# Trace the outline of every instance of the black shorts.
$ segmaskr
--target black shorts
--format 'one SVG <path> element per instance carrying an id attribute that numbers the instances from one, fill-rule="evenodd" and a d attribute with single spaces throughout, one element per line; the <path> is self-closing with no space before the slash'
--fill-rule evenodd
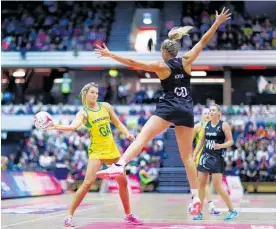
<path id="1" fill-rule="evenodd" d="M 201 172 L 212 173 L 224 173 L 225 166 L 224 159 L 221 155 L 215 155 L 207 153 L 203 151 L 201 155 L 197 169 L 197 170 Z"/>
<path id="2" fill-rule="evenodd" d="M 184 126 L 192 128 L 194 127 L 194 122 L 193 105 L 193 101 L 188 101 L 183 98 L 181 98 L 170 96 L 172 97 L 163 98 L 159 99 L 158 103 L 156 105 L 156 109 L 154 115 L 158 116 L 163 119 L 172 123 L 177 126 Z"/>

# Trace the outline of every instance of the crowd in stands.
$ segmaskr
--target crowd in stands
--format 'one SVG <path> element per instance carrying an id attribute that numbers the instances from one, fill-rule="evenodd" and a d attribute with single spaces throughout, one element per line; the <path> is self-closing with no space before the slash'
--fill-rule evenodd
<path id="1" fill-rule="evenodd" d="M 24 104 L 16 105 L 11 104 L 7 105 L 2 105 L 1 109 L 2 115 L 31 115 L 36 113 L 39 111 L 45 111 L 52 115 L 73 115 L 77 113 L 81 107 L 81 105 L 67 105 L 60 103 L 57 105 L 50 105 L 52 104 L 45 105 L 40 102 L 37 104 L 33 104 L 33 100 L 32 102 L 28 102 Z M 250 106 L 242 104 L 238 105 L 229 106 L 225 105 L 221 106 L 222 111 L 222 115 L 228 117 L 238 115 L 250 118 L 259 117 L 273 117 L 276 111 L 275 106 L 264 105 L 256 106 Z M 148 106 L 152 108 L 152 111 L 154 111 L 154 106 L 145 104 L 135 105 L 135 103 L 131 103 L 128 107 L 129 115 L 135 115 L 140 113 L 135 107 L 139 107 Z M 196 104 L 194 107 L 194 115 L 197 116 L 201 115 L 202 110 L 206 107 L 206 105 Z M 207 106 L 214 104 L 214 100 L 208 99 L 206 101 Z M 120 111 L 117 111 L 117 114 L 121 115 L 122 114 L 126 114 L 126 112 L 121 113 Z M 117 105 L 114 109 L 116 110 Z"/>
<path id="2" fill-rule="evenodd" d="M 264 15 L 253 18 L 246 14 L 240 2 L 222 2 L 220 9 L 224 7 L 231 10 L 231 19 L 221 25 L 205 49 L 206 50 L 276 50 L 276 22 Z M 191 31 L 190 37 L 184 37 L 182 44 L 183 49 L 185 50 L 189 49 L 198 42 L 201 37 L 212 25 L 215 19 L 215 11 L 218 7 L 218 3 L 209 1 L 200 2 L 199 0 L 194 2 L 183 2 L 183 13 L 182 24 L 183 26 L 190 25 L 194 27 Z M 167 30 L 169 30 L 174 26 L 172 22 L 168 22 Z"/>
<path id="3" fill-rule="evenodd" d="M 229 147 L 225 153 L 225 164 L 226 162 L 225 173 L 227 175 L 239 175 L 242 181 L 248 182 L 251 181 L 258 181 L 262 182 L 269 181 L 276 181 L 276 138 L 275 123 L 271 122 L 267 122 L 263 121 L 257 123 L 249 122 L 244 126 L 239 125 L 234 127 L 233 132 L 233 137 L 235 142 L 235 146 Z"/>
<path id="4" fill-rule="evenodd" d="M 255 115 L 250 117 L 250 109 L 246 106 L 222 106 L 223 115 L 232 126 L 234 145 L 225 151 L 225 175 L 239 175 L 242 181 L 276 181 L 276 123 L 272 121 L 248 121 L 254 117 L 271 117 L 275 111 L 271 112 L 268 106 L 258 106 L 251 110 Z M 18 145 L 19 152 L 10 154 L 8 158 L 2 156 L 2 170 L 53 171 L 59 165 L 66 165 L 70 175 L 76 179 L 83 176 L 85 171 L 87 160 L 87 150 L 90 140 L 88 133 L 85 128 L 73 133 L 60 133 L 56 131 L 44 131 L 33 129 L 27 138 Z M 158 136 L 143 149 L 141 154 L 126 167 L 128 174 L 135 174 L 139 176 L 142 184 L 146 185 L 151 184 L 156 187 L 158 176 L 158 170 L 162 163 L 167 158 L 168 154 L 163 144 L 163 135 Z M 146 110 L 133 105 L 124 111 L 115 110 L 121 120 L 134 134 L 138 134 L 145 123 L 150 116 L 153 110 Z M 64 108 L 62 105 L 56 106 L 49 105 L 44 107 L 54 115 L 59 114 L 75 114 L 79 107 Z M 113 127 L 114 136 L 122 154 L 131 143 Z M 204 106 L 199 104 L 194 107 L 195 115 L 199 117 Z M 12 110 L 2 106 L 2 111 L 5 114 L 18 114 L 18 111 Z M 20 107 L 22 114 L 34 114 L 27 112 L 29 105 Z M 245 117 L 245 119 L 237 121 L 238 118 Z M 214 102 L 210 99 L 209 103 Z"/>
<path id="5" fill-rule="evenodd" d="M 53 51 L 86 50 L 88 51 L 93 50 L 96 44 L 102 44 L 107 41 L 113 18 L 115 2 L 110 2 L 106 1 L 100 2 L 95 2 L 51 1 L 44 1 L 42 2 L 3 2 L 2 7 L 2 27 L 1 29 L 2 51 L 18 51 L 22 52 L 33 51 Z"/>
<path id="6" fill-rule="evenodd" d="M 90 143 L 89 133 L 85 127 L 75 132 L 70 133 L 54 131 L 43 131 L 34 128 L 28 135 L 27 137 L 18 144 L 18 150 L 16 153 L 12 153 L 7 157 L 2 157 L 2 171 L 6 170 L 19 171 L 58 171 L 58 168 L 67 168 L 68 172 L 68 178 L 75 180 L 84 178 L 88 158 L 87 155 L 87 149 Z M 135 174 L 141 178 L 141 185 L 147 185 L 158 180 L 158 170 L 162 161 L 166 156 L 164 149 L 162 136 L 157 136 L 156 138 L 143 148 L 142 153 L 129 164 L 126 168 L 127 174 Z M 129 121 L 124 117 L 127 115 L 119 115 L 120 119 L 134 134 L 138 134 L 148 118 L 148 114 L 143 110 L 139 111 L 129 110 L 129 115 L 139 115 L 138 119 L 133 121 Z M 123 153 L 127 148 L 131 142 L 126 137 L 119 133 L 117 129 L 112 124 L 113 134 L 120 151 Z"/>
<path id="7" fill-rule="evenodd" d="M 31 2 L 25 3 L 5 2 L 2 5 L 2 51 L 19 51 L 23 53 L 30 51 L 55 51 L 84 50 L 89 51 L 93 50 L 95 45 L 108 42 L 108 38 L 114 18 L 114 14 L 115 2 L 99 2 L 46 1 L 42 2 Z M 242 2 L 229 2 L 217 3 L 209 1 L 197 1 L 193 2 L 183 2 L 183 8 L 181 24 L 194 26 L 190 37 L 185 36 L 182 42 L 183 49 L 190 49 L 211 26 L 215 19 L 215 12 L 218 8 L 218 4 L 227 8 L 232 12 L 232 19 L 223 24 L 219 27 L 218 31 L 205 49 L 206 50 L 272 50 L 276 49 L 276 24 L 273 19 L 263 15 L 253 18 L 246 13 Z M 148 3 L 142 2 L 136 3 L 136 7 L 156 7 L 162 10 L 163 5 L 159 2 L 155 3 Z M 167 31 L 165 33 L 174 27 L 175 22 L 171 20 L 165 22 Z"/>

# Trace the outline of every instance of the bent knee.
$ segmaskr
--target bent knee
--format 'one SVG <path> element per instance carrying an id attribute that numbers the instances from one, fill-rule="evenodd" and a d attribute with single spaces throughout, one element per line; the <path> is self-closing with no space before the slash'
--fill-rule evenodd
<path id="1" fill-rule="evenodd" d="M 221 191 L 219 190 L 223 189 L 222 184 L 219 182 L 213 182 L 213 185 L 216 191 Z"/>
<path id="2" fill-rule="evenodd" d="M 206 188 L 207 184 L 208 183 L 204 180 L 199 179 L 199 184 L 200 188 Z"/>

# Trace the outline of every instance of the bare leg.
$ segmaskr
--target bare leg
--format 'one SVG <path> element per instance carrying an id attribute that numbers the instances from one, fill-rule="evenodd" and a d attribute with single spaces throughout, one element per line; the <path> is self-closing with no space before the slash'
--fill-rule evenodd
<path id="1" fill-rule="evenodd" d="M 196 166 L 192 157 L 192 144 L 193 138 L 192 140 L 193 134 L 193 128 L 190 128 L 182 126 L 176 126 L 175 129 L 176 137 L 180 153 L 181 158 L 185 166 L 187 175 L 191 189 L 198 189 L 198 183 L 197 179 L 195 179 L 197 176 L 197 171 Z"/>
<path id="2" fill-rule="evenodd" d="M 119 192 L 120 198 L 122 202 L 125 214 L 127 215 L 131 213 L 130 206 L 129 196 L 128 185 L 126 175 L 122 176 L 119 176 L 115 177 L 116 180 L 118 184 L 119 188 Z"/>
<path id="3" fill-rule="evenodd" d="M 201 212 L 203 208 L 203 206 L 205 195 L 206 186 L 208 182 L 208 173 L 205 173 L 198 171 L 199 188 L 199 197 L 201 201 L 202 205 L 202 207 Z"/>
<path id="4" fill-rule="evenodd" d="M 68 210 L 68 215 L 73 216 L 74 213 L 77 208 L 82 201 L 89 190 L 91 186 L 95 181 L 96 177 L 96 172 L 99 171 L 102 165 L 102 163 L 100 160 L 96 160 L 92 159 L 94 160 L 89 160 L 88 163 L 85 178 L 82 185 L 81 186 L 77 191 L 71 204 Z"/>
<path id="5" fill-rule="evenodd" d="M 205 196 L 208 202 L 208 203 L 212 201 L 212 196 L 211 192 L 210 188 L 211 190 L 210 179 L 210 175 L 208 174 L 207 182 L 205 190 Z"/>
<path id="6" fill-rule="evenodd" d="M 213 183 L 216 191 L 222 198 L 226 204 L 229 209 L 229 210 L 233 210 L 233 206 L 229 196 L 227 192 L 223 189 L 222 182 L 222 174 L 218 173 L 214 174 L 212 174 Z"/>
<path id="7" fill-rule="evenodd" d="M 141 131 L 134 142 L 130 145 L 121 158 L 121 160 L 119 160 L 118 164 L 122 164 L 120 163 L 122 160 L 126 163 L 127 163 L 138 155 L 146 144 L 157 135 L 161 133 L 165 130 L 171 125 L 170 122 L 166 121 L 161 118 L 157 116 L 154 115 L 150 117 L 150 118 L 143 127 Z"/>

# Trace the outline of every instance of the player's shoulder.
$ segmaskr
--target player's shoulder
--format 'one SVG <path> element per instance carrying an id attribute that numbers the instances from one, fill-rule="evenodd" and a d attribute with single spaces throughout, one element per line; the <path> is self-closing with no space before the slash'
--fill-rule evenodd
<path id="1" fill-rule="evenodd" d="M 195 124 L 194 127 L 196 130 L 200 128 L 201 128 L 201 122 L 199 122 Z"/>
<path id="2" fill-rule="evenodd" d="M 203 124 L 201 121 L 197 123 L 194 125 L 194 128 L 196 132 L 200 132 L 205 125 L 203 125 Z"/>
<path id="3" fill-rule="evenodd" d="M 111 104 L 110 104 L 107 102 L 100 102 L 101 105 L 105 108 L 109 110 L 112 108 Z"/>
<path id="4" fill-rule="evenodd" d="M 231 128 L 230 124 L 228 122 L 224 121 L 222 121 L 222 125 L 221 123 L 223 129 L 227 128 Z"/>
<path id="5" fill-rule="evenodd" d="M 86 116 L 86 109 L 87 111 L 86 107 L 84 107 L 80 108 L 80 109 L 77 113 L 77 115 L 84 115 L 85 114 Z"/>

